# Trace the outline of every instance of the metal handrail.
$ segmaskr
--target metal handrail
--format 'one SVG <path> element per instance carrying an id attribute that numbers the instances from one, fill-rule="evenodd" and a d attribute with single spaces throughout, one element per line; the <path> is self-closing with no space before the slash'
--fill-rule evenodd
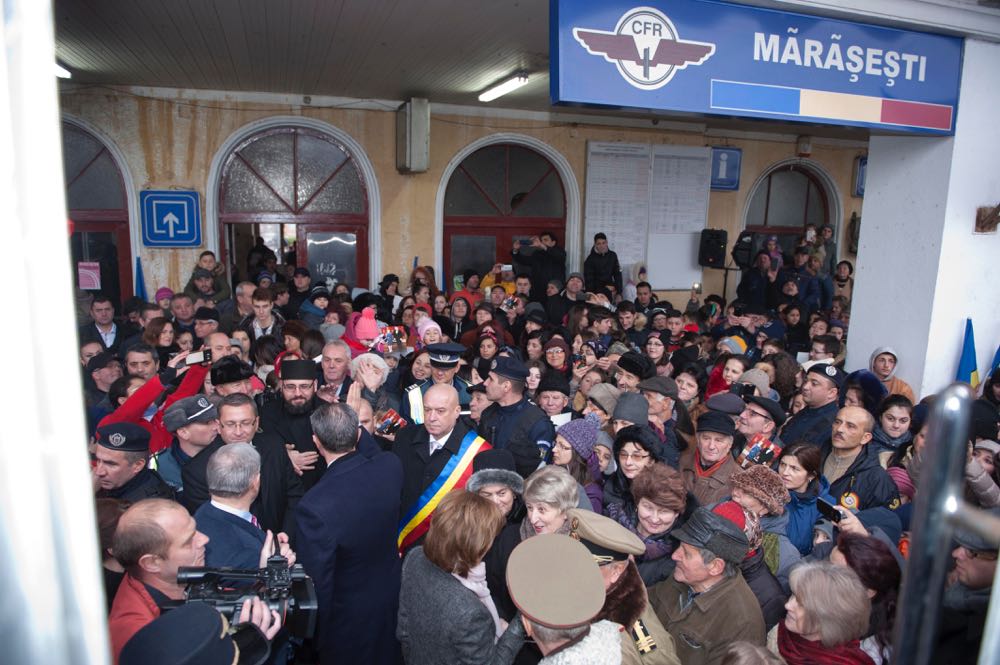
<path id="1" fill-rule="evenodd" d="M 934 654 L 942 595 L 949 565 L 952 537 L 955 526 L 972 531 L 1000 546 L 1000 521 L 984 511 L 965 503 L 962 496 L 973 395 L 969 385 L 955 382 L 939 395 L 930 413 L 927 439 L 922 455 L 919 491 L 916 496 L 909 558 L 900 597 L 894 637 L 893 662 L 897 665 L 927 665 Z M 1000 603 L 995 602 L 1000 594 L 1000 574 L 995 579 L 983 641 L 980 647 L 979 665 L 990 663 L 1000 644 Z"/>

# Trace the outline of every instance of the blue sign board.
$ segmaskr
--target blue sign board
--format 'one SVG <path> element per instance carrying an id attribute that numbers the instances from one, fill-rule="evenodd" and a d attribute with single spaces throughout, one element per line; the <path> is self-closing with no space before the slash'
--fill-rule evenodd
<path id="1" fill-rule="evenodd" d="M 140 193 L 140 204 L 142 220 L 142 232 L 143 244 L 148 247 L 196 247 L 201 245 L 201 224 L 199 194 L 195 191 L 165 191 L 145 190 Z"/>
<path id="2" fill-rule="evenodd" d="M 739 189 L 742 150 L 737 148 L 712 147 L 711 178 L 711 190 L 735 191 Z"/>
<path id="3" fill-rule="evenodd" d="M 963 44 L 962 39 L 707 0 L 651 0 L 639 3 L 625 0 L 551 0 L 551 94 L 553 103 L 671 111 L 867 127 L 880 130 L 943 135 L 953 133 L 957 108 Z"/>

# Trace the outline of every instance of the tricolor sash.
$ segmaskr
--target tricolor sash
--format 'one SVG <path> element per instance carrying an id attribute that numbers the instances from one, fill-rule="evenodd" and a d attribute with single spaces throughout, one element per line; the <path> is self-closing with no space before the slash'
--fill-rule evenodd
<path id="1" fill-rule="evenodd" d="M 473 431 L 469 431 L 463 439 L 458 453 L 451 457 L 438 476 L 424 491 L 400 521 L 397 543 L 400 552 L 404 551 L 429 530 L 431 515 L 446 494 L 456 488 L 464 488 L 465 484 L 472 472 L 472 461 L 476 454 L 485 449 L 490 449 L 491 445 Z"/>

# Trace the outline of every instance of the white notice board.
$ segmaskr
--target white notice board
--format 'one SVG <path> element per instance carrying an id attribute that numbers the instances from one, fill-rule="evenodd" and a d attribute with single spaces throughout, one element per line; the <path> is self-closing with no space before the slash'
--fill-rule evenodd
<path id="1" fill-rule="evenodd" d="M 595 232 L 603 231 L 608 237 L 610 246 L 618 255 L 624 272 L 634 263 L 647 265 L 648 280 L 655 290 L 686 289 L 701 277 L 701 267 L 696 263 L 701 229 L 705 229 L 710 188 L 711 149 L 707 147 L 590 142 L 588 146 L 588 161 L 585 209 L 585 240 L 589 246 Z"/>

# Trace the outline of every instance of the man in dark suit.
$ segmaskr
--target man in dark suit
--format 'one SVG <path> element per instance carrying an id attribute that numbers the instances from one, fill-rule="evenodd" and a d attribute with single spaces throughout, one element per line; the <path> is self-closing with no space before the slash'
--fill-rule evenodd
<path id="1" fill-rule="evenodd" d="M 250 443 L 260 455 L 261 461 L 259 493 L 249 509 L 257 518 L 262 529 L 277 532 L 282 531 L 291 535 L 295 533 L 294 508 L 305 492 L 300 478 L 294 471 L 282 441 L 274 435 L 259 431 L 256 405 L 251 397 L 238 393 L 225 396 L 219 406 L 219 437 L 207 448 L 190 460 L 181 470 L 185 489 L 184 504 L 192 514 L 209 499 L 207 472 L 208 464 L 214 453 L 227 444 Z"/>
<path id="2" fill-rule="evenodd" d="M 280 533 L 275 536 L 269 531 L 264 533 L 250 508 L 259 491 L 261 479 L 261 457 L 251 445 L 244 443 L 225 445 L 213 455 L 208 463 L 207 474 L 211 500 L 200 507 L 194 514 L 198 530 L 210 538 L 205 550 L 205 565 L 212 567 L 226 566 L 243 569 L 253 569 L 266 564 L 266 560 L 272 553 L 273 538 L 277 539 L 280 553 L 288 559 L 290 564 L 295 563 L 295 555 L 289 547 L 287 534 Z"/>
<path id="3" fill-rule="evenodd" d="M 315 442 L 326 471 L 318 482 L 300 501 L 296 509 L 298 559 L 314 582 L 318 601 L 317 639 L 320 661 L 323 665 L 351 662 L 380 665 L 401 664 L 401 651 L 395 636 L 401 569 L 396 544 L 396 533 L 403 472 L 398 458 L 382 451 L 367 432 L 361 429 L 357 414 L 346 403 L 320 405 L 310 416 Z"/>
<path id="4" fill-rule="evenodd" d="M 128 324 L 120 325 L 114 322 L 114 306 L 111 299 L 102 294 L 95 296 L 90 308 L 90 314 L 93 321 L 80 327 L 78 333 L 81 345 L 90 342 L 99 342 L 104 349 L 117 355 L 126 339 L 135 335 L 139 332 L 135 327 Z"/>

